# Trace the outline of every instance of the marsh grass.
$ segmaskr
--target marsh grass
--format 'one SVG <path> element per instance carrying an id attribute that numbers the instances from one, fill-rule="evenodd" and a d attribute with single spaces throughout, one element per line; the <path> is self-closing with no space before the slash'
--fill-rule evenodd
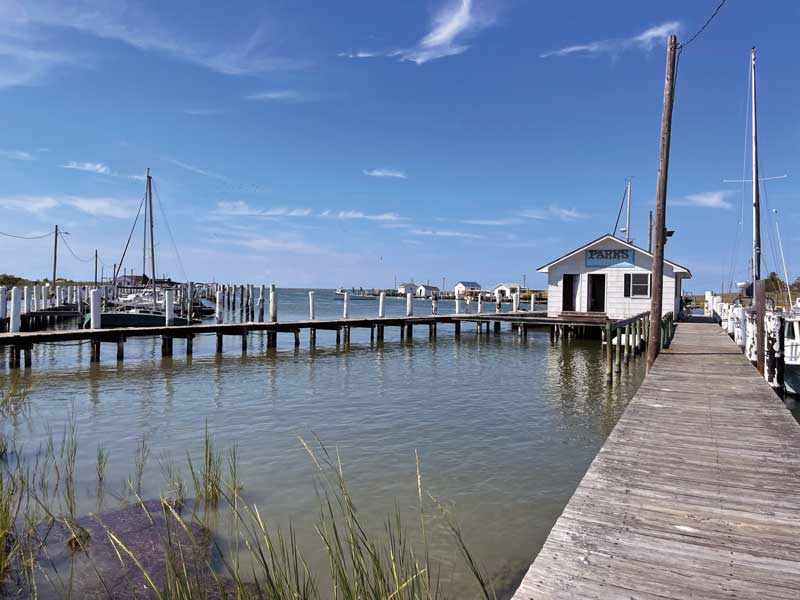
<path id="1" fill-rule="evenodd" d="M 151 449 L 144 438 L 134 458 L 134 475 L 127 480 L 127 500 L 153 524 L 153 504 L 143 501 L 140 490 L 162 487 L 160 510 L 166 527 L 153 529 L 156 554 L 161 557 L 161 568 L 153 568 L 153 556 L 139 556 L 136 549 L 143 546 L 105 525 L 103 530 L 120 564 L 135 565 L 148 595 L 161 600 L 209 600 L 221 598 L 280 600 L 358 600 L 372 598 L 388 600 L 437 600 L 446 596 L 440 583 L 440 566 L 430 553 L 430 531 L 448 532 L 474 582 L 475 596 L 490 600 L 496 597 L 479 564 L 468 550 L 453 514 L 424 490 L 420 460 L 416 456 L 416 481 L 408 483 L 416 488 L 419 524 L 410 528 L 397 506 L 377 531 L 363 521 L 346 481 L 341 459 L 318 439 L 311 443 L 299 440 L 317 469 L 318 518 L 312 526 L 325 552 L 328 574 L 313 573 L 298 544 L 294 525 L 285 530 L 271 526 L 258 507 L 243 500 L 237 446 L 230 447 L 225 463 L 206 425 L 201 459 L 196 467 L 190 454 L 186 461 L 196 494 L 194 502 L 187 500 L 180 467 L 163 455 L 160 459 L 163 486 L 144 481 L 145 465 Z M 100 595 L 110 595 L 105 580 L 110 574 L 95 564 L 91 553 L 93 541 L 78 523 L 74 481 L 78 438 L 74 424 L 64 429 L 60 445 L 49 439 L 38 452 L 32 465 L 0 465 L 0 574 L 10 591 L 16 583 L 18 594 L 36 598 L 45 588 L 61 597 L 77 597 L 73 591 L 73 573 L 52 563 L 48 534 L 54 523 L 62 523 L 69 533 L 67 544 L 74 554 L 88 557 L 82 568 L 94 571 Z M 230 517 L 226 540 L 213 536 L 206 527 L 213 515 Z M 98 448 L 98 480 L 105 471 L 109 453 Z M 428 527 L 433 518 L 437 527 Z"/>
<path id="2" fill-rule="evenodd" d="M 102 445 L 97 446 L 96 461 L 96 469 L 98 484 L 102 484 L 105 478 L 105 472 L 108 461 L 108 453 Z"/>

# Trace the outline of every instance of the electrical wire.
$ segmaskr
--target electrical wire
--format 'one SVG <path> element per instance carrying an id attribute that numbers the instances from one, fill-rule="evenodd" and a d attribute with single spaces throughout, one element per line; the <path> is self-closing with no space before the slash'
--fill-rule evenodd
<path id="1" fill-rule="evenodd" d="M 28 240 L 36 240 L 45 238 L 53 235 L 55 232 L 49 232 L 49 233 L 37 236 L 22 236 L 8 233 L 0 231 L 0 235 L 12 238 Z"/>
<path id="2" fill-rule="evenodd" d="M 692 35 L 687 42 L 681 44 L 680 48 L 687 46 L 697 39 L 704 31 L 714 19 L 725 4 L 727 0 L 722 0 L 708 19 L 706 21 L 701 28 Z"/>
<path id="3" fill-rule="evenodd" d="M 146 195 L 143 197 L 139 207 L 132 227 L 121 258 L 117 270 L 117 274 L 123 267 L 124 261 L 128 248 L 137 225 L 140 214 L 146 198 Z"/>
<path id="4" fill-rule="evenodd" d="M 615 237 L 621 216 L 622 211 L 624 206 L 627 193 L 627 185 L 624 193 L 623 191 L 623 195 L 618 214 L 615 224 L 614 230 L 612 235 Z"/>
<path id="5" fill-rule="evenodd" d="M 72 256 L 77 260 L 81 262 L 87 263 L 92 262 L 92 258 L 85 259 L 78 256 L 72 249 L 67 241 L 65 236 L 59 230 L 59 236 Z"/>

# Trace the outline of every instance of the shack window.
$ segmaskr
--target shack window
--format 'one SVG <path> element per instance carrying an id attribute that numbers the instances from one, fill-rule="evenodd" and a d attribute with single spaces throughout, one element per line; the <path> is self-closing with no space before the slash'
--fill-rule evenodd
<path id="1" fill-rule="evenodd" d="M 624 274 L 624 297 L 645 298 L 650 296 L 650 274 L 644 273 Z"/>
<path id="2" fill-rule="evenodd" d="M 794 340 L 795 338 L 795 326 L 794 322 L 790 321 L 785 321 L 785 339 Z"/>

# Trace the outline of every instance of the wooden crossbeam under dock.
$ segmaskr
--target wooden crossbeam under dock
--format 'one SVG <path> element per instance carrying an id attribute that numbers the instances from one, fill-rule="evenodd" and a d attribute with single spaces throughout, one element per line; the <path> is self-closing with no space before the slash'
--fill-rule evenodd
<path id="1" fill-rule="evenodd" d="M 662 352 L 568 503 L 513 598 L 517 600 L 565 598 L 709 599 L 750 598 L 800 598 L 800 426 L 731 340 L 716 324 L 696 322 L 680 323 L 670 347 Z"/>

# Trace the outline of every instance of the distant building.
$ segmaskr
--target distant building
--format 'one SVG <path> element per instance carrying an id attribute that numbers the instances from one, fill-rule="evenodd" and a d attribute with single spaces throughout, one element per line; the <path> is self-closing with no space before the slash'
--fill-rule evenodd
<path id="1" fill-rule="evenodd" d="M 555 317 L 566 312 L 582 312 L 603 313 L 612 319 L 624 319 L 650 310 L 653 254 L 608 234 L 586 244 L 539 268 L 539 272 L 548 274 L 548 316 Z M 686 268 L 665 258 L 664 263 L 662 294 L 662 314 L 680 311 L 682 280 L 691 278 L 691 272 Z"/>
<path id="2" fill-rule="evenodd" d="M 496 299 L 511 298 L 515 294 L 522 291 L 522 287 L 520 284 L 512 283 L 498 283 L 494 288 L 494 295 Z"/>
<path id="3" fill-rule="evenodd" d="M 458 281 L 454 287 L 454 292 L 457 297 L 475 296 L 480 294 L 481 290 L 481 286 L 478 282 L 472 281 Z"/>
<path id="4" fill-rule="evenodd" d="M 417 286 L 416 291 L 416 296 L 422 298 L 427 298 L 432 297 L 439 294 L 440 288 L 432 285 L 422 284 Z"/>
<path id="5" fill-rule="evenodd" d="M 413 283 L 404 283 L 400 284 L 397 288 L 398 293 L 404 296 L 409 293 L 416 295 L 418 285 L 412 282 Z"/>

